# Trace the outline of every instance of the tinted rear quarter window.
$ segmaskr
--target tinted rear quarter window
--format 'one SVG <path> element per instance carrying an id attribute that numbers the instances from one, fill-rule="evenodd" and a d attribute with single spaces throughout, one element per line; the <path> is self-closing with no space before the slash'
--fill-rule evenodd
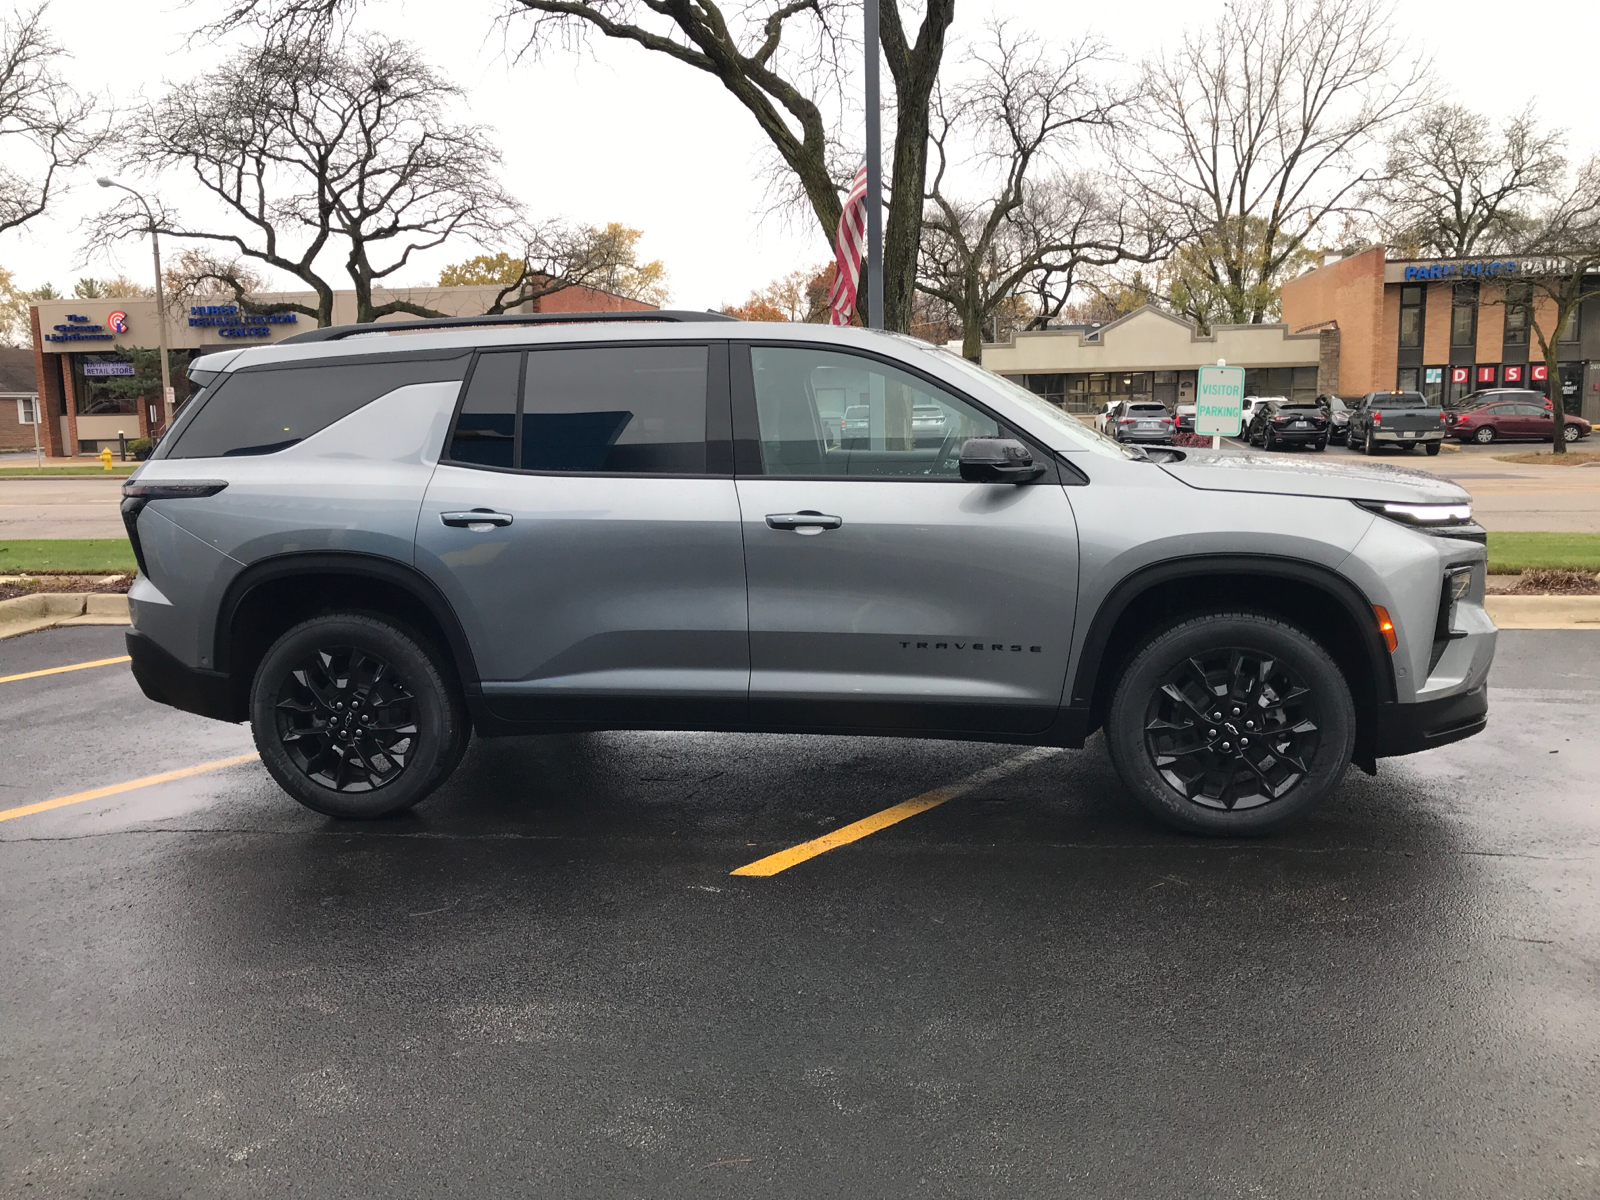
<path id="1" fill-rule="evenodd" d="M 460 380 L 469 360 L 464 356 L 451 359 L 316 364 L 274 369 L 245 369 L 225 377 L 182 431 L 168 458 L 199 458 L 266 455 L 289 448 L 388 393 L 411 384 Z"/>

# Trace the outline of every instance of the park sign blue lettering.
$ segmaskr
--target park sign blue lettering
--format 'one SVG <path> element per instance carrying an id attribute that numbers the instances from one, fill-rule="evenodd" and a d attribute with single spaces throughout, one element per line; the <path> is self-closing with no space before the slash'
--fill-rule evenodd
<path id="1" fill-rule="evenodd" d="M 1406 282 L 1443 279 L 1497 277 L 1518 274 L 1520 265 L 1512 259 L 1486 262 L 1460 263 L 1436 263 L 1425 265 L 1414 265 L 1405 267 L 1404 278 Z"/>
<path id="2" fill-rule="evenodd" d="M 244 313 L 235 305 L 191 306 L 188 324 L 192 327 L 215 327 L 220 337 L 269 337 L 271 332 L 269 326 L 277 324 L 297 324 L 297 314 L 291 313 L 254 314 Z"/>

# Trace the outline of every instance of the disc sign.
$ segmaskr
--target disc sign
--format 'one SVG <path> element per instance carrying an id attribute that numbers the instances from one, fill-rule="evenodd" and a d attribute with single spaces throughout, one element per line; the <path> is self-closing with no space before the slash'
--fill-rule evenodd
<path id="1" fill-rule="evenodd" d="M 1199 368 L 1197 392 L 1195 433 L 1204 435 L 1238 436 L 1241 428 L 1245 378 L 1244 368 L 1207 366 Z"/>

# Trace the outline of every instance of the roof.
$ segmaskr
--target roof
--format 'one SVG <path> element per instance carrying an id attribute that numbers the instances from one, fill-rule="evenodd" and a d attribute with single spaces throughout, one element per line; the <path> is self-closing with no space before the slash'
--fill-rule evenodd
<path id="1" fill-rule="evenodd" d="M 37 380 L 32 348 L 0 347 L 0 395 L 37 395 Z"/>

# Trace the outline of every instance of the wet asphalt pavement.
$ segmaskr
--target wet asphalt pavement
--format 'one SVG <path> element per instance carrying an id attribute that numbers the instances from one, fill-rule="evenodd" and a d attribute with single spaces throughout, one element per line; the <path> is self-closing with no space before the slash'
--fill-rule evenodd
<path id="1" fill-rule="evenodd" d="M 1466 743 L 1349 776 L 1332 803 L 1289 835 L 1246 845 L 1168 835 L 1126 807 L 1099 743 L 1039 760 L 948 804 L 769 879 L 729 877 L 731 868 L 1023 753 L 1015 748 L 949 743 L 628 733 L 476 743 L 456 777 L 414 816 L 369 827 L 333 823 L 296 808 L 254 763 L 0 822 L 0 1195 L 8 1197 L 1338 1197 L 1595 1197 L 1600 1191 L 1600 632 L 1502 633 L 1488 732 Z M 0 685 L 1 808 L 248 752 L 248 733 L 152 706 L 119 665 Z M 84 628 L 0 641 L 0 675 L 120 653 L 120 630 Z"/>

